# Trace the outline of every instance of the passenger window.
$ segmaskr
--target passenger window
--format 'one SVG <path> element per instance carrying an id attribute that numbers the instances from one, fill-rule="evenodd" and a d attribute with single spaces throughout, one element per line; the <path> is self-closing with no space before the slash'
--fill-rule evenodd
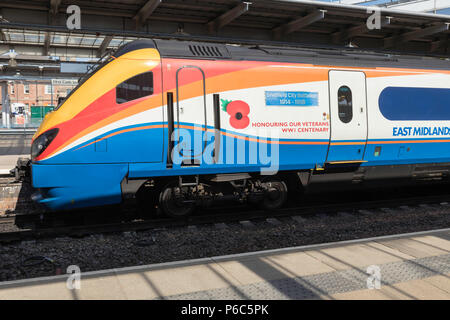
<path id="1" fill-rule="evenodd" d="M 346 86 L 343 86 L 339 88 L 338 93 L 338 111 L 340 120 L 344 123 L 348 123 L 352 120 L 353 116 L 352 103 L 352 93 L 350 88 Z"/>
<path id="2" fill-rule="evenodd" d="M 142 74 L 141 74 L 127 80 L 116 87 L 116 102 L 119 104 L 138 99 L 143 97 L 148 96 L 153 94 L 153 72 L 147 72 Z"/>

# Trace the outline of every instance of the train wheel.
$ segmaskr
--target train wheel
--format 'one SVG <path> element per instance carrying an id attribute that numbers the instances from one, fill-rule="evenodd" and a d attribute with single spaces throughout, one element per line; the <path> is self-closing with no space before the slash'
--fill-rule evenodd
<path id="1" fill-rule="evenodd" d="M 195 207 L 195 203 L 190 203 L 184 202 L 182 196 L 177 196 L 176 194 L 179 189 L 176 183 L 172 182 L 174 183 L 170 183 L 163 188 L 160 194 L 160 206 L 165 214 L 171 217 L 185 217 L 189 215 L 194 211 Z"/>
<path id="2" fill-rule="evenodd" d="M 275 210 L 280 208 L 286 203 L 288 196 L 288 190 L 286 185 L 283 181 L 275 180 L 270 180 L 263 183 L 266 187 L 266 194 L 263 201 L 261 203 L 261 207 L 266 210 Z"/>

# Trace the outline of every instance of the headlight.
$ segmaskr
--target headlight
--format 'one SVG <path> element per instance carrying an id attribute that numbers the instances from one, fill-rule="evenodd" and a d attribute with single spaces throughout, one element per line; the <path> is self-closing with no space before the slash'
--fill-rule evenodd
<path id="1" fill-rule="evenodd" d="M 45 150 L 55 138 L 59 131 L 60 130 L 56 128 L 45 132 L 42 134 L 37 138 L 36 138 L 32 144 L 31 151 L 31 156 L 32 160 L 33 160 L 45 151 Z"/>

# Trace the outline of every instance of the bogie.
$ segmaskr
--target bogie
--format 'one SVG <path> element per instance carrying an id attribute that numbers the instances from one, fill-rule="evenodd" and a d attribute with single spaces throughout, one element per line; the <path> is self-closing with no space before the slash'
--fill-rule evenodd
<path id="1" fill-rule="evenodd" d="M 185 217 L 191 214 L 197 206 L 208 207 L 219 201 L 226 202 L 234 202 L 245 203 L 259 206 L 266 210 L 275 210 L 282 207 L 286 202 L 288 189 L 285 182 L 275 177 L 269 178 L 252 177 L 248 176 L 248 179 L 244 179 L 224 181 L 217 182 L 215 178 L 195 178 L 196 184 L 183 185 L 180 183 L 183 179 L 175 179 L 166 184 L 160 191 L 159 201 L 159 205 L 165 215 L 172 217 Z"/>
<path id="2" fill-rule="evenodd" d="M 195 201 L 190 200 L 187 192 L 189 187 L 181 187 L 175 182 L 170 182 L 162 188 L 159 198 L 159 203 L 161 208 L 165 214 L 171 217 L 185 217 L 190 215 L 194 211 L 195 207 Z"/>
<path id="3" fill-rule="evenodd" d="M 263 182 L 263 186 L 265 191 L 265 195 L 263 200 L 260 204 L 261 207 L 266 210 L 275 210 L 280 208 L 286 203 L 288 196 L 288 190 L 285 182 L 281 180 L 271 179 Z"/>

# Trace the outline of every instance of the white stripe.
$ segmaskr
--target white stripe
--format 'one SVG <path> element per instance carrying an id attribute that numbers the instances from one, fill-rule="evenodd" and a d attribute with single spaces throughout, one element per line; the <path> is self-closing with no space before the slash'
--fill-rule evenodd
<path id="1" fill-rule="evenodd" d="M 129 126 L 142 124 L 150 122 L 162 122 L 161 115 L 161 108 L 156 108 L 154 109 L 150 109 L 117 121 L 96 130 L 78 139 L 65 147 L 53 155 L 45 159 L 46 160 L 50 159 L 62 153 L 86 142 L 97 137 L 106 133 L 120 128 Z M 158 112 L 158 114 L 155 113 Z"/>

